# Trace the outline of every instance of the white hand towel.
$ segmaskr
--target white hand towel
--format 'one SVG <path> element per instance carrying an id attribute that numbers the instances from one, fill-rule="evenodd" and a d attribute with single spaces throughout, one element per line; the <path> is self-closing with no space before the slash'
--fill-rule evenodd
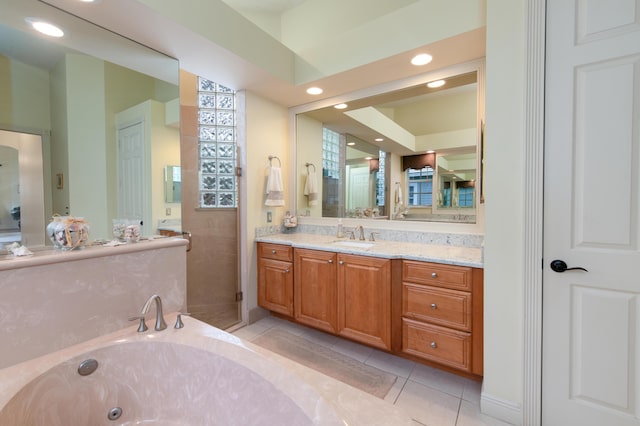
<path id="1" fill-rule="evenodd" d="M 308 171 L 307 177 L 304 190 L 304 195 L 308 196 L 308 205 L 313 206 L 317 205 L 318 201 L 318 191 L 317 180 L 315 171 Z"/>
<path id="2" fill-rule="evenodd" d="M 269 175 L 268 175 L 266 192 L 267 196 L 265 203 L 266 206 L 285 206 L 284 196 L 284 192 L 281 168 L 272 166 L 269 171 Z"/>

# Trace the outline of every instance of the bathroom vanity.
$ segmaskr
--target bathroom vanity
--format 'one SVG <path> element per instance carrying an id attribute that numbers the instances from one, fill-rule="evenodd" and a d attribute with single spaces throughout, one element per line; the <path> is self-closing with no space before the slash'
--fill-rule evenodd
<path id="1" fill-rule="evenodd" d="M 294 234 L 258 238 L 258 304 L 276 315 L 410 359 L 470 377 L 480 377 L 483 373 L 483 275 L 481 249 L 386 241 L 373 243 L 341 240 L 325 235 Z"/>

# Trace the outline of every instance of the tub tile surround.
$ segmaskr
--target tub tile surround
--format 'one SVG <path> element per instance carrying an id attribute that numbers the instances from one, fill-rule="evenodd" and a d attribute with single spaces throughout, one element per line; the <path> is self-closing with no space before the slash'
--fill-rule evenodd
<path id="1" fill-rule="evenodd" d="M 380 232 L 372 246 L 364 248 L 342 246 L 335 243 L 341 241 L 351 241 L 347 238 L 337 238 L 335 226 L 299 226 L 295 232 L 288 230 L 270 234 L 265 230 L 256 233 L 256 241 L 290 245 L 294 247 L 386 258 L 436 262 L 438 263 L 483 268 L 483 257 L 482 236 L 465 234 L 446 234 L 400 231 L 369 228 L 365 230 L 367 237 L 369 232 Z"/>
<path id="2" fill-rule="evenodd" d="M 5 367 L 55 351 L 86 340 L 118 330 L 131 324 L 128 318 L 139 313 L 145 301 L 154 293 L 162 297 L 164 311 L 183 311 L 186 300 L 186 249 L 187 241 L 180 238 L 166 238 L 113 247 L 88 247 L 81 250 L 64 252 L 51 249 L 36 251 L 33 256 L 15 259 L 11 256 L 0 257 L 0 339 L 3 348 L 0 352 L 0 369 Z M 151 318 L 156 312 L 150 312 L 146 318 Z"/>
<path id="3" fill-rule="evenodd" d="M 2 410 L 16 393 L 35 379 L 39 386 L 28 386 L 36 389 L 49 383 L 56 384 L 56 380 L 37 380 L 38 376 L 48 371 L 59 376 L 65 365 L 71 372 L 71 377 L 61 379 L 67 381 L 88 379 L 92 376 L 81 378 L 75 372 L 77 366 L 69 361 L 87 358 L 94 354 L 103 361 L 106 369 L 111 364 L 120 362 L 127 364 L 130 357 L 142 357 L 141 363 L 151 356 L 144 344 L 150 342 L 158 347 L 158 343 L 167 343 L 168 351 L 160 350 L 152 352 L 158 359 L 151 362 L 165 367 L 170 364 L 171 356 L 185 352 L 191 357 L 205 352 L 215 354 L 207 362 L 206 369 L 213 368 L 209 363 L 232 362 L 239 372 L 248 370 L 264 378 L 288 399 L 292 400 L 309 418 L 308 424 L 336 425 L 340 424 L 361 425 L 416 425 L 403 410 L 379 399 L 230 334 L 191 318 L 184 318 L 185 328 L 177 330 L 171 327 L 175 320 L 175 312 L 167 315 L 168 329 L 158 332 L 137 333 L 135 325 L 35 359 L 0 370 L 0 420 L 3 414 Z M 150 385 L 154 389 L 166 389 L 165 394 L 156 395 L 152 398 L 144 398 L 152 412 L 162 412 L 166 408 L 175 406 L 186 413 L 194 403 L 189 395 L 200 395 L 203 390 L 191 389 L 201 382 L 207 391 L 225 392 L 233 386 L 243 386 L 250 381 L 249 377 L 235 380 L 214 374 L 219 380 L 212 382 L 213 378 L 207 373 L 206 380 L 187 379 L 175 368 L 176 374 L 158 372 L 152 369 L 152 380 L 160 378 L 171 382 Z M 262 424 L 283 424 L 274 416 L 274 423 L 269 421 L 273 406 L 268 404 L 272 399 L 260 398 L 261 386 L 252 386 L 245 389 L 252 404 L 243 407 L 245 411 L 260 412 Z M 115 400 L 118 389 L 105 393 L 105 400 Z M 111 353 L 123 353 L 125 358 L 113 359 L 103 359 Z M 140 348 L 141 352 L 127 353 L 126 345 L 132 348 Z M 111 406 L 109 401 L 100 414 L 106 419 L 106 412 Z M 56 391 L 47 393 L 49 397 L 55 397 L 65 393 Z M 127 373 L 122 380 L 136 380 L 135 376 Z M 133 401 L 126 399 L 127 406 L 137 410 Z M 225 424 L 248 424 L 240 419 Z M 139 388 L 147 389 L 147 383 L 138 383 Z M 185 395 L 175 393 L 177 389 L 185 389 Z M 155 400 L 159 405 L 156 411 L 152 405 Z M 202 418 L 206 418 L 207 413 L 197 413 Z M 66 413 L 62 425 L 71 413 Z M 82 411 L 82 405 L 75 407 Z"/>

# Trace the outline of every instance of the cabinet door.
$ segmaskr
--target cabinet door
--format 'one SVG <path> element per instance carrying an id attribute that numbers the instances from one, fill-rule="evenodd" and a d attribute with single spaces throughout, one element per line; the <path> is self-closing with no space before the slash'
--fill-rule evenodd
<path id="1" fill-rule="evenodd" d="M 377 347 L 387 350 L 391 350 L 391 264 L 390 260 L 380 258 L 340 254 L 338 258 L 338 334 Z"/>
<path id="2" fill-rule="evenodd" d="M 286 262 L 269 259 L 259 259 L 258 282 L 258 304 L 266 309 L 289 316 L 293 316 L 293 275 L 291 271 L 292 265 L 290 262 Z"/>
<path id="3" fill-rule="evenodd" d="M 337 333 L 337 317 L 336 308 L 337 304 L 336 289 L 336 253 L 321 251 L 301 249 L 296 249 L 294 257 L 295 261 L 294 275 L 295 317 L 298 322 L 333 333 Z"/>

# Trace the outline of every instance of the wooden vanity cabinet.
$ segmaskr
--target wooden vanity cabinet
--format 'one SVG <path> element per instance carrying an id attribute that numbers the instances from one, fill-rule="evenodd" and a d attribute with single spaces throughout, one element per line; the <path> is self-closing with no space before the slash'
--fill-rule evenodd
<path id="1" fill-rule="evenodd" d="M 332 252 L 303 249 L 294 249 L 294 316 L 296 321 L 334 334 L 338 332 L 337 317 L 337 254 Z"/>
<path id="2" fill-rule="evenodd" d="M 288 316 L 294 316 L 293 261 L 293 248 L 285 245 L 257 242 L 258 254 L 258 305 L 272 311 Z"/>
<path id="3" fill-rule="evenodd" d="M 391 262 L 387 259 L 306 249 L 294 249 L 294 290 L 295 298 L 294 309 L 296 321 L 310 326 L 382 349 L 391 350 Z"/>
<path id="4" fill-rule="evenodd" d="M 483 277 L 481 269 L 467 267 L 412 261 L 403 261 L 402 282 L 402 351 L 407 354 L 475 375 L 483 375 L 482 351 L 482 297 Z"/>
<path id="5" fill-rule="evenodd" d="M 391 261 L 387 259 L 345 254 L 338 254 L 338 334 L 363 343 L 386 350 L 391 350 Z"/>

